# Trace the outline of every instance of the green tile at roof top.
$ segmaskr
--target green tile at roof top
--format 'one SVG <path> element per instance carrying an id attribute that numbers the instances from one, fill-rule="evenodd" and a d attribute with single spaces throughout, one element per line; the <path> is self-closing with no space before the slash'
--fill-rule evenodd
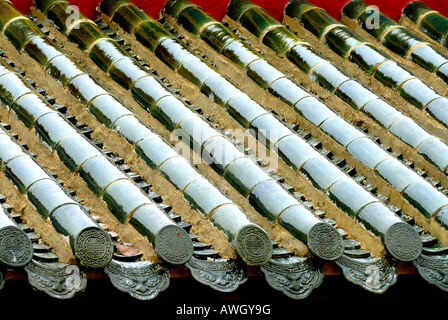
<path id="1" fill-rule="evenodd" d="M 94 23 L 90 21 L 81 13 L 74 20 L 71 11 L 67 9 L 72 5 L 69 2 L 53 0 L 53 3 L 58 3 L 50 8 L 47 13 L 47 18 L 54 23 L 61 33 L 68 33 L 67 37 L 73 42 L 74 42 L 84 51 L 88 49 L 93 43 L 102 38 L 106 38 L 107 37 Z M 68 31 L 66 22 L 69 18 L 72 22 L 73 27 Z"/>
<path id="2" fill-rule="evenodd" d="M 49 19 L 54 23 L 61 33 L 65 34 L 69 30 L 66 28 L 70 27 L 69 21 L 74 24 L 75 20 L 72 18 L 76 18 L 76 20 L 81 20 L 87 19 L 80 11 L 78 15 L 73 15 L 73 11 L 68 8 L 72 5 L 68 2 L 61 2 L 54 5 L 48 10 L 46 14 Z M 59 2 L 57 1 L 53 1 L 54 3 Z"/>
<path id="3" fill-rule="evenodd" d="M 205 24 L 213 22 L 218 22 L 205 12 L 204 13 L 203 9 L 197 6 L 189 6 L 183 10 L 177 17 L 177 22 L 183 27 L 190 32 L 197 35 L 199 31 Z"/>
<path id="4" fill-rule="evenodd" d="M 187 0 L 167 0 L 162 9 L 163 13 L 175 18 L 185 9 L 191 6 L 196 6 L 195 4 Z M 108 1 L 110 0 L 105 0 Z"/>
<path id="5" fill-rule="evenodd" d="M 430 11 L 432 11 L 432 9 L 425 4 L 420 1 L 413 1 L 406 4 L 402 11 L 403 16 L 416 23 L 422 15 Z"/>
<path id="6" fill-rule="evenodd" d="M 139 24 L 147 19 L 148 15 L 144 11 L 137 7 L 132 5 L 127 6 L 123 6 L 119 8 L 115 12 L 112 18 L 112 20 L 118 24 L 127 32 L 132 34 L 134 30 Z"/>
<path id="7" fill-rule="evenodd" d="M 110 17 L 112 17 L 117 10 L 121 7 L 131 4 L 133 2 L 131 2 L 127 0 L 104 0 L 99 3 L 99 10 L 103 13 Z M 44 1 L 46 0 L 42 0 L 40 1 Z M 37 1 L 39 0 L 34 0 Z"/>
<path id="8" fill-rule="evenodd" d="M 167 38 L 174 38 L 174 35 L 165 30 L 161 24 L 156 20 L 129 1 L 118 1 L 122 6 L 115 6 L 113 1 L 105 0 L 101 3 L 100 8 L 107 8 L 104 10 L 110 10 L 105 13 L 115 13 L 112 20 L 121 26 L 126 25 L 130 29 L 125 31 L 133 31 L 134 36 L 138 41 L 142 43 L 152 51 L 156 49 L 157 45 Z M 130 18 L 134 20 L 132 22 L 126 21 Z"/>
<path id="9" fill-rule="evenodd" d="M 5 26 L 11 19 L 22 16 L 22 14 L 16 9 L 7 1 L 2 0 L 4 1 L 0 1 L 0 31 L 4 31 L 3 30 Z"/>
<path id="10" fill-rule="evenodd" d="M 370 19 L 376 7 L 372 7 L 368 4 L 361 0 L 351 0 L 345 4 L 341 11 L 341 16 L 346 16 L 350 18 L 355 20 L 365 31 L 369 33 L 378 40 L 385 30 L 391 26 L 398 24 L 383 13 L 375 11 L 379 13 L 379 28 L 375 25 L 370 25 L 377 21 Z"/>
<path id="11" fill-rule="evenodd" d="M 423 32 L 431 38 L 439 42 L 443 42 L 445 39 L 444 47 L 448 47 L 446 43 L 446 38 L 448 34 L 448 18 L 444 16 L 439 13 L 430 13 L 425 16 L 421 21 L 419 27 Z"/>
<path id="12" fill-rule="evenodd" d="M 236 21 L 238 21 L 243 13 L 247 10 L 254 7 L 258 7 L 259 6 L 255 4 L 250 1 L 246 0 L 230 0 L 226 11 L 226 15 L 232 19 Z"/>
<path id="13" fill-rule="evenodd" d="M 319 8 L 315 5 L 305 0 L 290 0 L 286 5 L 284 9 L 284 12 L 287 16 L 292 17 L 296 19 L 300 19 L 300 18 L 304 12 L 317 8 Z"/>
<path id="14" fill-rule="evenodd" d="M 252 33 L 258 38 L 261 36 L 266 29 L 274 25 L 280 25 L 280 22 L 279 22 L 269 15 L 266 12 L 263 8 L 257 7 L 253 7 L 253 8 L 246 10 L 240 18 L 239 21 L 241 25 L 247 29 Z"/>
<path id="15" fill-rule="evenodd" d="M 363 1 L 361 0 L 351 0 L 344 5 L 341 11 L 341 16 L 346 16 L 352 19 L 356 19 L 366 10 L 369 5 Z"/>
<path id="16" fill-rule="evenodd" d="M 312 33 L 317 37 L 320 38 L 325 31 L 327 27 L 341 23 L 333 18 L 328 14 L 321 8 L 316 8 L 303 13 L 299 20 L 300 24 L 306 29 Z"/>
<path id="17" fill-rule="evenodd" d="M 381 12 L 368 9 L 361 14 L 357 21 L 358 24 L 367 32 L 377 39 L 380 39 L 383 34 L 389 27 L 396 26 L 397 23 L 382 13 Z M 375 22 L 371 17 L 376 11 L 379 15 L 379 27 L 374 24 Z"/>
<path id="18" fill-rule="evenodd" d="M 427 35 L 433 39 L 439 42 L 445 41 L 448 31 L 448 18 L 444 16 L 438 12 L 434 12 L 434 10 L 423 3 L 419 1 L 413 1 L 408 3 L 402 11 L 402 15 L 415 23 L 419 22 L 419 26 L 420 29 Z M 444 46 L 447 47 L 448 46 L 445 42 Z M 421 18 L 424 14 L 425 16 Z"/>
<path id="19" fill-rule="evenodd" d="M 342 24 L 332 17 L 322 9 L 305 0 L 290 0 L 285 8 L 285 14 L 294 19 L 298 20 L 301 25 L 316 36 L 320 38 L 326 31 L 328 27 Z M 345 57 L 348 51 L 355 45 L 363 41 L 361 38 L 354 34 L 345 26 L 341 26 L 332 29 L 325 34 L 324 42 L 340 55 Z"/>
<path id="20" fill-rule="evenodd" d="M 45 14 L 46 14 L 49 8 L 57 3 L 64 2 L 68 3 L 67 2 L 66 0 L 34 0 L 34 6 L 44 13 Z"/>

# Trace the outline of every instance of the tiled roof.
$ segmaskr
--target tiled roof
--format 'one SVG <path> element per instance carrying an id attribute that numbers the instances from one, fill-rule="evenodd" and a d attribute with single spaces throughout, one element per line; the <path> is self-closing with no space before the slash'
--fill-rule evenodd
<path id="1" fill-rule="evenodd" d="M 185 277 L 230 297 L 254 277 L 263 278 L 270 290 L 292 301 L 310 299 L 331 273 L 339 273 L 346 282 L 371 294 L 384 294 L 400 280 L 400 270 L 414 274 L 442 292 L 448 291 L 445 281 L 448 247 L 448 148 L 447 51 L 448 18 L 417 1 L 407 4 L 399 23 L 363 1 L 353 0 L 344 5 L 338 21 L 321 7 L 304 0 L 291 0 L 285 5 L 283 21 L 276 20 L 261 6 L 246 0 L 231 0 L 221 22 L 199 6 L 186 0 L 170 0 L 165 3 L 158 21 L 130 1 L 103 0 L 97 7 L 98 17 L 93 21 L 66 0 L 36 0 L 26 16 L 9 1 L 0 2 L 0 102 L 0 161 L 1 165 L 0 260 L 2 267 L 1 288 L 25 271 L 29 285 L 54 299 L 75 299 L 95 277 L 108 278 L 113 288 L 137 300 L 153 300 L 170 289 L 170 277 Z"/>

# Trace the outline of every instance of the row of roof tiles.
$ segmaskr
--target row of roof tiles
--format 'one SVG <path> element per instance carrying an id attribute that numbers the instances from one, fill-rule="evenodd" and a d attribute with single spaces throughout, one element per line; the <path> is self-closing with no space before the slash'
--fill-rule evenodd
<path id="1" fill-rule="evenodd" d="M 80 178 L 119 224 L 135 228 L 156 254 L 150 257 L 134 252 L 120 255 L 119 235 L 100 222 L 103 217 L 92 217 L 88 208 L 65 187 L 71 181 L 60 181 L 39 162 L 39 157 L 25 149 L 11 128 L 3 127 L 0 155 L 4 175 L 33 206 L 42 219 L 41 224 L 50 224 L 62 238 L 67 238 L 74 259 L 61 264 L 57 256 L 40 263 L 36 250 L 50 255 L 51 248 L 38 249 L 46 239 L 44 235 L 31 246 L 20 225 L 24 225 L 20 215 L 15 216 L 17 227 L 11 231 L 13 212 L 4 212 L 6 233 L 1 262 L 11 268 L 25 268 L 33 280 L 44 275 L 50 279 L 74 276 L 61 270 L 73 268 L 104 269 L 116 287 L 139 299 L 151 299 L 168 287 L 167 269 L 174 265 L 187 265 L 195 279 L 221 291 L 233 291 L 246 280 L 246 265 L 261 268 L 271 286 L 296 299 L 306 298 L 323 281 L 318 261 L 336 261 L 347 279 L 372 292 L 383 292 L 396 281 L 395 262 L 413 263 L 424 278 L 443 288 L 443 283 L 427 278 L 427 269 L 443 274 L 447 223 L 446 210 L 448 203 L 446 184 L 411 166 L 332 108 L 261 52 L 253 49 L 238 33 L 251 34 L 280 58 L 290 62 L 319 87 L 345 102 L 352 112 L 365 114 L 387 132 L 408 146 L 410 152 L 421 156 L 443 176 L 448 166 L 445 141 L 390 103 L 377 92 L 343 70 L 285 24 L 275 20 L 260 7 L 248 1 L 230 1 L 225 23 L 215 20 L 199 7 L 187 1 L 168 1 L 163 10 L 165 21 L 156 21 L 131 2 L 105 0 L 97 8 L 103 19 L 95 22 L 79 13 L 75 16 L 68 1 L 35 1 L 35 11 L 28 17 L 22 16 L 8 0 L 0 2 L 2 33 L 12 46 L 4 49 L 0 79 L 0 93 L 3 106 L 43 144 L 61 165 Z M 437 125 L 445 126 L 445 97 L 388 55 L 309 2 L 291 0 L 285 8 L 285 14 L 340 56 L 356 64 L 368 75 L 392 89 L 409 103 L 425 112 Z M 284 178 L 270 172 L 255 155 L 248 152 L 183 97 L 169 88 L 161 77 L 139 60 L 135 47 L 128 46 L 107 23 L 115 23 L 125 38 L 132 37 L 170 69 L 210 99 L 242 128 L 250 131 L 259 143 L 273 152 L 325 200 L 335 204 L 334 210 L 348 218 L 349 223 L 327 218 L 339 216 L 314 206 L 309 206 L 294 189 L 283 183 Z M 155 194 L 139 174 L 123 168 L 123 160 L 89 135 L 101 125 L 114 132 L 149 169 L 161 174 L 207 222 L 206 229 L 215 228 L 224 234 L 235 255 L 230 258 L 191 232 L 192 225 L 183 221 L 183 212 L 173 213 L 163 200 L 167 194 Z M 348 166 L 315 143 L 308 133 L 286 122 L 273 110 L 248 94 L 218 68 L 196 53 L 192 45 L 172 31 L 173 27 L 192 36 L 202 46 L 208 45 L 217 57 L 223 56 L 241 69 L 259 88 L 281 100 L 362 165 L 358 168 Z M 221 190 L 132 109 L 111 92 L 63 47 L 70 42 L 76 44 L 86 60 L 90 60 L 101 74 L 117 84 L 166 129 L 185 140 L 256 212 L 255 216 Z M 382 16 L 380 30 L 405 33 L 408 38 L 378 35 L 383 44 L 444 80 L 444 55 L 427 42 L 411 40 L 411 32 Z M 77 114 L 70 115 L 27 77 L 34 72 L 16 69 L 8 56 L 14 50 L 33 59 L 36 67 L 50 75 L 65 93 L 77 99 L 97 121 L 89 129 L 77 121 Z M 414 208 L 411 215 L 397 207 L 388 195 L 382 195 L 356 170 L 362 167 L 375 177 Z M 306 246 L 308 252 L 299 254 L 256 222 L 259 216 L 272 225 L 278 225 Z M 351 1 L 344 7 L 343 14 L 366 26 L 368 5 L 360 1 Z M 85 279 L 59 293 L 40 287 L 37 280 L 30 283 L 58 299 L 71 297 L 85 286 Z M 115 280 L 123 276 L 137 282 L 156 278 L 143 294 Z M 363 242 L 357 232 L 339 227 L 344 224 L 361 226 L 371 237 Z M 273 281 L 279 277 L 287 280 L 291 273 L 302 279 L 300 289 L 290 281 Z M 44 26 L 63 37 L 63 44 L 49 37 Z M 367 275 L 373 266 L 380 276 L 373 283 Z M 373 253 L 371 241 L 384 249 Z M 305 284 L 300 274 L 313 279 Z M 353 276 L 353 270 L 366 276 Z"/>

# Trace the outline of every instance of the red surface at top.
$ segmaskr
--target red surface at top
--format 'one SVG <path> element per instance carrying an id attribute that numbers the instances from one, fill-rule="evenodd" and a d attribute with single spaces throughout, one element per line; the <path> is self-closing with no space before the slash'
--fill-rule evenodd
<path id="1" fill-rule="evenodd" d="M 367 0 L 368 4 L 378 6 L 381 11 L 393 19 L 398 20 L 405 5 L 412 0 Z M 189 0 L 200 6 L 216 19 L 220 21 L 225 14 L 229 0 L 224 1 L 218 0 Z M 277 20 L 281 21 L 284 7 L 289 0 L 251 0 L 255 3 L 266 9 Z M 340 19 L 340 12 L 344 4 L 349 0 L 312 0 L 311 2 L 318 6 L 323 8 L 336 19 Z M 155 18 L 159 18 L 160 11 L 166 0 L 134 0 L 132 1 L 149 14 Z M 70 3 L 79 7 L 82 13 L 91 18 L 96 18 L 96 8 L 101 0 L 71 0 Z M 423 2 L 434 10 L 441 12 L 443 15 L 448 16 L 448 1 L 444 0 L 423 0 Z M 12 0 L 12 2 L 23 14 L 28 13 L 29 9 L 32 4 L 33 0 Z"/>

